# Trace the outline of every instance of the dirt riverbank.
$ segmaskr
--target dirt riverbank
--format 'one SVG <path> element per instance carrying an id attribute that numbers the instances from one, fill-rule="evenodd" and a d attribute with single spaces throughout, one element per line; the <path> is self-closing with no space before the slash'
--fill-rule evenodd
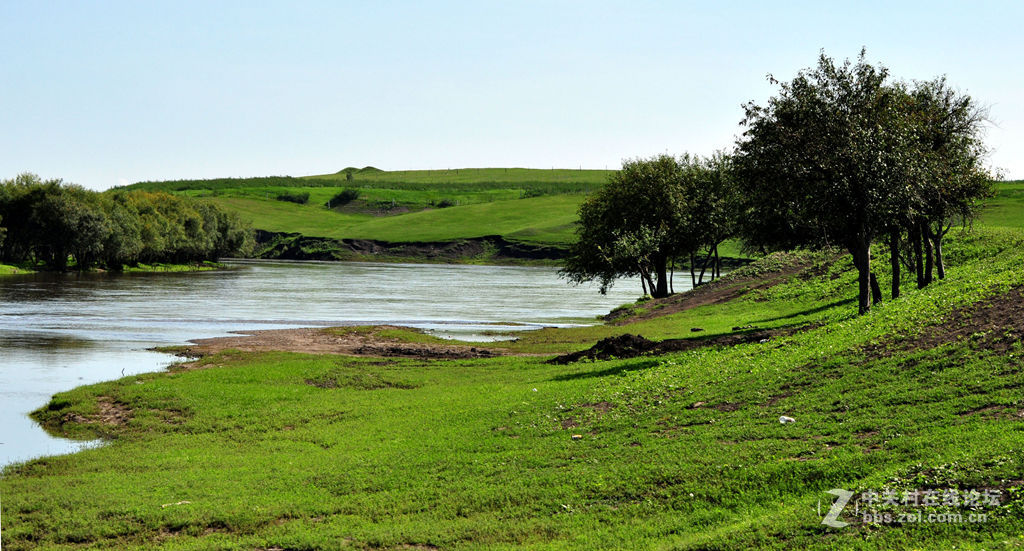
<path id="1" fill-rule="evenodd" d="M 407 357 L 429 359 L 465 359 L 498 356 L 500 352 L 484 347 L 436 342 L 414 329 L 387 325 L 375 326 L 265 330 L 241 332 L 236 336 L 198 339 L 183 347 L 177 347 L 172 350 L 180 356 L 193 358 L 206 356 L 228 350 L 238 350 L 248 352 L 284 351 L 314 354 L 330 354 L 387 357 Z"/>

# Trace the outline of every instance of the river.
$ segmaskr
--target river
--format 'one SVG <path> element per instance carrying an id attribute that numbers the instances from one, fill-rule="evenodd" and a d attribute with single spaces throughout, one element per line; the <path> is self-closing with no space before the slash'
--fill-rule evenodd
<path id="1" fill-rule="evenodd" d="M 554 268 L 408 264 L 254 261 L 231 261 L 225 271 L 153 274 L 43 274 L 0 278 L 0 452 L 0 466 L 45 455 L 69 453 L 91 444 L 50 437 L 26 415 L 47 403 L 54 393 L 82 385 L 165 368 L 177 358 L 146 350 L 154 346 L 186 343 L 190 339 L 228 335 L 231 331 L 358 324 L 392 324 L 418 327 L 443 337 L 482 341 L 485 330 L 520 330 L 591 323 L 615 306 L 635 300 L 640 293 L 639 281 L 621 281 L 602 297 L 595 286 L 573 286 L 558 278 Z"/>

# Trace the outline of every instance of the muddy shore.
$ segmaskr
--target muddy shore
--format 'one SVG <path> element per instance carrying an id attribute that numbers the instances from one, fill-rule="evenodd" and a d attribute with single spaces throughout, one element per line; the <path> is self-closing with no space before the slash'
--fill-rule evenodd
<path id="1" fill-rule="evenodd" d="M 182 347 L 174 347 L 173 352 L 182 357 L 198 358 L 229 350 L 252 352 L 282 351 L 315 354 L 329 354 L 384 357 L 404 357 L 430 359 L 465 359 L 498 356 L 500 352 L 486 347 L 430 342 L 412 342 L 389 335 L 389 332 L 418 333 L 415 329 L 384 325 L 367 327 L 313 328 L 262 330 L 238 332 L 237 336 L 197 339 Z"/>

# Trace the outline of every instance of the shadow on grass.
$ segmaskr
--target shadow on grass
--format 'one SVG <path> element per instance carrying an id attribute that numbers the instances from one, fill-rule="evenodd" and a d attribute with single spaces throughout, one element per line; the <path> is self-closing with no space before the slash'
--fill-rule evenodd
<path id="1" fill-rule="evenodd" d="M 788 319 L 815 314 L 834 308 L 847 305 L 851 305 L 855 303 L 856 299 L 851 298 L 843 300 L 835 301 L 831 303 L 786 315 L 752 321 L 752 323 L 764 323 Z"/>
<path id="2" fill-rule="evenodd" d="M 558 375 L 550 379 L 553 381 L 569 381 L 590 378 L 602 377 L 616 375 L 621 375 L 633 371 L 638 371 L 659 365 L 659 361 L 647 360 L 642 361 L 630 362 L 599 371 L 592 371 L 577 373 Z"/>

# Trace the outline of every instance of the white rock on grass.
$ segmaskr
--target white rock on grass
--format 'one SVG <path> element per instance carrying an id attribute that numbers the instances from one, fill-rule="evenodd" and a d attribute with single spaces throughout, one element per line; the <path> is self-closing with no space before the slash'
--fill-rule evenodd
<path id="1" fill-rule="evenodd" d="M 794 418 L 787 416 L 784 415 L 779 417 L 779 422 L 782 424 L 792 423 L 796 421 Z"/>

